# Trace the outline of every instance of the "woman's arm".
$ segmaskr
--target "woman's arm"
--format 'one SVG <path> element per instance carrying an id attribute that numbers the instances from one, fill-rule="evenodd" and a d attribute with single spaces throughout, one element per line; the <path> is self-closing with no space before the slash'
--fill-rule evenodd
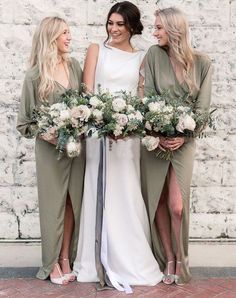
<path id="1" fill-rule="evenodd" d="M 202 63 L 201 68 L 199 71 L 201 71 L 201 80 L 199 92 L 196 103 L 196 110 L 204 112 L 206 112 L 209 110 L 211 98 L 212 77 L 212 74 L 213 71 L 210 59 L 206 57 L 205 56 L 201 62 Z M 165 143 L 165 148 L 172 150 L 176 150 L 182 146 L 185 141 L 186 140 L 182 137 L 176 137 L 178 138 L 171 139 L 167 139 Z"/>
<path id="2" fill-rule="evenodd" d="M 84 83 L 86 87 L 86 91 L 90 92 L 94 92 L 95 73 L 96 69 L 97 62 L 98 58 L 99 48 L 98 44 L 91 44 L 88 49 L 85 61 L 83 75 L 83 83 Z"/>
<path id="3" fill-rule="evenodd" d="M 21 96 L 20 104 L 18 113 L 17 122 L 16 128 L 21 134 L 22 135 L 27 138 L 32 138 L 35 136 L 34 131 L 35 133 L 34 129 L 36 124 L 32 119 L 33 113 L 36 103 L 35 96 L 35 87 L 31 78 L 27 75 L 26 76 L 23 85 Z"/>
<path id="4" fill-rule="evenodd" d="M 144 90 L 144 94 L 147 96 L 157 92 L 154 81 L 155 79 L 155 75 L 153 69 L 155 67 L 153 59 L 151 50 L 153 49 L 151 48 L 150 48 L 145 58 L 145 79 Z"/>
<path id="5" fill-rule="evenodd" d="M 210 60 L 208 57 L 204 57 L 203 59 L 202 57 L 201 75 L 200 89 L 197 97 L 196 106 L 196 110 L 199 111 L 204 112 L 208 112 L 210 105 L 211 99 L 212 79 L 213 68 Z"/>
<path id="6" fill-rule="evenodd" d="M 138 88 L 137 93 L 140 98 L 143 98 L 144 96 L 144 89 L 145 71 L 144 67 L 145 63 L 145 57 L 140 67 L 139 74 Z"/>

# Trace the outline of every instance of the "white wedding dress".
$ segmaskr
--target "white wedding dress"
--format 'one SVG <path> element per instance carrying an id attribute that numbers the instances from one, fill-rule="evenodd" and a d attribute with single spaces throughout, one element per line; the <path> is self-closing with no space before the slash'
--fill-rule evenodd
<path id="1" fill-rule="evenodd" d="M 115 283 L 122 285 L 155 285 L 162 280 L 162 274 L 152 253 L 148 218 L 141 192 L 140 179 L 140 140 L 136 138 L 127 138 L 110 144 L 106 138 L 106 178 L 105 201 L 103 212 L 102 241 L 101 250 L 101 260 L 111 282 L 116 288 Z M 83 202 L 82 207 L 78 250 L 73 269 L 77 276 L 77 280 L 81 282 L 92 282 L 99 281 L 95 265 L 95 231 L 96 213 L 97 185 L 100 145 L 100 141 L 95 137 L 87 138 L 86 151 L 86 167 Z M 127 52 L 100 44 L 95 77 L 95 86 L 100 85 L 102 90 L 108 90 L 114 93 L 123 89 L 136 95 L 139 76 L 139 70 L 145 54 L 145 51 Z"/>

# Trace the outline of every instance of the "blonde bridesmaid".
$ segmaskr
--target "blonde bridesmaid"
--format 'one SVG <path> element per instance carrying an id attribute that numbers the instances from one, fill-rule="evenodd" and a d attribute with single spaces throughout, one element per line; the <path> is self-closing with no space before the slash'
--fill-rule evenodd
<path id="1" fill-rule="evenodd" d="M 161 268 L 165 274 L 163 282 L 167 284 L 176 283 L 177 285 L 185 283 L 190 280 L 188 253 L 189 219 L 189 206 L 190 188 L 195 150 L 195 140 L 178 137 L 173 139 L 160 137 L 160 150 L 173 150 L 173 157 L 171 161 L 156 158 L 155 153 L 142 150 L 142 158 L 141 165 L 143 194 L 146 200 L 150 219 L 151 230 L 154 253 Z M 195 108 L 206 112 L 209 108 L 211 97 L 211 92 L 212 70 L 211 62 L 207 56 L 193 50 L 190 45 L 188 34 L 189 30 L 187 22 L 182 12 L 175 8 L 168 8 L 156 11 L 156 16 L 154 36 L 157 38 L 158 44 L 151 47 L 147 53 L 145 69 L 145 95 L 153 93 L 159 94 L 165 90 L 169 90 L 170 96 L 174 98 L 188 94 L 188 98 L 189 102 L 194 102 Z"/>
<path id="2" fill-rule="evenodd" d="M 69 281 L 75 280 L 75 276 L 71 271 L 71 267 L 76 255 L 79 229 L 81 202 L 83 187 L 83 183 L 85 160 L 84 149 L 79 157 L 71 158 L 64 156 L 61 160 L 57 161 L 57 152 L 55 148 L 56 138 L 50 140 L 36 137 L 35 150 L 37 179 L 42 247 L 42 266 L 36 276 L 40 279 L 45 279 L 50 276 L 51 283 L 60 284 L 68 284 Z M 60 95 L 70 88 L 79 89 L 81 84 L 82 72 L 79 64 L 77 60 L 68 56 L 71 37 L 69 28 L 65 20 L 58 17 L 47 17 L 41 22 L 34 35 L 30 60 L 30 67 L 26 74 L 24 82 L 18 116 L 17 127 L 18 131 L 26 138 L 31 138 L 33 135 L 34 124 L 32 120 L 32 112 L 35 107 L 46 102 L 50 104 L 56 103 Z"/>

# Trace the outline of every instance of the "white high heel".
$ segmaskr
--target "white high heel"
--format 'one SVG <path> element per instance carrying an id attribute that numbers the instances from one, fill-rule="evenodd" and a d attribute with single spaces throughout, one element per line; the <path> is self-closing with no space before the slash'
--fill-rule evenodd
<path id="1" fill-rule="evenodd" d="M 173 284 L 175 281 L 175 276 L 174 274 L 170 274 L 169 271 L 169 264 L 174 263 L 174 261 L 171 261 L 167 262 L 167 274 L 164 274 L 164 277 L 162 279 L 163 283 L 167 284 L 168 285 Z"/>
<path id="2" fill-rule="evenodd" d="M 181 283 L 180 280 L 180 275 L 176 275 L 175 273 L 174 278 L 174 280 L 175 284 L 181 286 L 185 284 L 183 283 Z M 181 264 L 183 262 L 179 261 L 176 261 L 177 264 Z"/>
<path id="3" fill-rule="evenodd" d="M 60 277 L 55 278 L 50 276 L 50 280 L 53 284 L 62 285 L 67 285 L 69 282 L 67 278 L 62 274 L 59 264 L 58 263 L 56 264 L 55 265 L 60 276 Z"/>

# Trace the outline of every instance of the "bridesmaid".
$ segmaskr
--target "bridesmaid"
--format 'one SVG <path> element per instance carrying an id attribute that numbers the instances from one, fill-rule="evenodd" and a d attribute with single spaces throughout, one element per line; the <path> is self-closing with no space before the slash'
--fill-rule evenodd
<path id="1" fill-rule="evenodd" d="M 176 283 L 177 285 L 190 281 L 190 275 L 188 263 L 189 208 L 190 185 L 192 175 L 195 150 L 195 140 L 181 137 L 170 139 L 161 137 L 159 146 L 161 150 L 173 150 L 173 157 L 171 161 L 156 158 L 154 153 L 142 149 L 142 159 L 141 164 L 143 193 L 146 200 L 149 214 L 154 252 L 157 260 L 165 274 L 163 282 L 167 284 Z M 156 11 L 156 16 L 154 36 L 157 38 L 158 44 L 151 47 L 147 53 L 145 69 L 145 94 L 148 95 L 154 92 L 158 94 L 165 90 L 170 90 L 170 96 L 174 98 L 188 94 L 188 98 L 189 102 L 195 102 L 195 108 L 204 111 L 209 109 L 211 94 L 212 66 L 208 57 L 193 50 L 190 45 L 188 34 L 189 30 L 187 22 L 182 12 L 175 8 L 168 8 Z"/>
<path id="2" fill-rule="evenodd" d="M 45 279 L 49 276 L 52 283 L 59 284 L 66 284 L 70 281 L 75 280 L 75 276 L 71 271 L 70 265 L 73 263 L 76 255 L 79 229 L 81 202 L 82 197 L 85 160 L 84 149 L 79 157 L 71 158 L 64 156 L 61 160 L 57 161 L 57 151 L 55 150 L 56 138 L 49 140 L 42 137 L 37 137 L 35 148 L 37 180 L 42 246 L 42 267 L 37 274 L 38 279 Z M 46 17 L 41 23 L 34 34 L 30 62 L 30 68 L 27 72 L 24 81 L 17 123 L 17 129 L 24 137 L 29 138 L 33 137 L 34 124 L 32 121 L 32 112 L 35 107 L 46 102 L 52 104 L 58 101 L 60 95 L 70 88 L 79 89 L 81 84 L 82 72 L 79 64 L 77 60 L 68 56 L 71 37 L 68 25 L 63 19 L 56 17 Z"/>

